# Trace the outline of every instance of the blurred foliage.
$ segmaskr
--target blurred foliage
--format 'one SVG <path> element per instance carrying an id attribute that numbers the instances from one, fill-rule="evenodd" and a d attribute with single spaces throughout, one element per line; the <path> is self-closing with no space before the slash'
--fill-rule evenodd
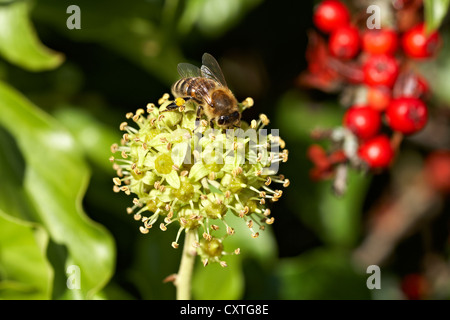
<path id="1" fill-rule="evenodd" d="M 404 274 L 421 271 L 417 251 L 417 231 L 394 250 L 397 255 L 383 269 L 383 289 L 372 291 L 366 288 L 367 273 L 353 264 L 352 254 L 366 234 L 367 211 L 378 201 L 382 190 L 390 188 L 391 173 L 371 177 L 350 172 L 348 193 L 342 198 L 334 196 L 329 182 L 314 183 L 309 180 L 310 163 L 306 157 L 306 150 L 311 141 L 309 134 L 313 128 L 339 126 L 343 112 L 335 97 L 313 92 L 303 92 L 295 87 L 294 79 L 305 67 L 306 28 L 311 27 L 312 2 L 260 0 L 201 0 L 75 1 L 81 9 L 81 30 L 66 28 L 68 0 L 40 0 L 36 1 L 0 1 L 0 190 L 0 299 L 174 299 L 175 290 L 172 284 L 162 282 L 169 275 L 177 272 L 181 251 L 172 249 L 170 244 L 175 238 L 176 230 L 152 230 L 147 236 L 139 233 L 139 224 L 125 213 L 133 198 L 111 192 L 113 172 L 109 161 L 111 144 L 120 140 L 119 124 L 124 120 L 125 113 L 157 101 L 177 77 L 176 64 L 188 60 L 198 65 L 202 52 L 209 52 L 220 60 L 230 86 L 241 101 L 251 92 L 257 104 L 243 115 L 247 120 L 264 111 L 269 117 L 273 128 L 278 128 L 290 151 L 290 159 L 280 169 L 292 182 L 282 199 L 272 207 L 275 223 L 254 240 L 245 225 L 225 241 L 225 249 L 240 246 L 242 255 L 226 257 L 228 267 L 196 265 L 193 283 L 193 296 L 198 299 L 376 299 L 403 298 L 398 286 Z M 450 73 L 448 40 L 440 57 L 426 68 L 436 81 L 432 85 L 440 104 L 446 108 L 450 103 L 447 77 Z M 449 1 L 426 1 L 428 21 L 432 21 L 433 29 L 445 23 L 443 9 Z M 437 220 L 438 250 L 449 258 L 448 232 L 442 231 L 449 219 L 448 211 Z M 69 289 L 67 268 L 72 265 L 80 266 L 81 289 Z M 422 155 L 424 147 L 411 141 L 407 146 Z M 450 296 L 444 285 L 442 297 Z"/>
<path id="2" fill-rule="evenodd" d="M 320 248 L 312 250 L 309 252 L 294 258 L 285 259 L 280 262 L 278 270 L 281 281 L 281 286 L 285 289 L 281 291 L 280 299 L 325 299 L 329 300 L 334 299 L 370 299 L 370 293 L 367 289 L 366 284 L 366 277 L 354 271 L 349 258 L 345 252 L 338 251 Z"/>
<path id="3" fill-rule="evenodd" d="M 54 68 L 60 65 L 63 59 L 62 55 L 51 51 L 39 42 L 28 18 L 29 2 L 22 1 L 16 3 L 7 5 L 0 6 L 0 37 L 2 45 L 0 49 L 0 54 L 10 62 L 29 70 L 34 71 L 40 71 Z"/>
<path id="4" fill-rule="evenodd" d="M 424 0 L 424 15 L 428 31 L 430 32 L 435 30 L 439 28 L 441 24 L 447 13 L 450 2 L 449 0 Z"/>

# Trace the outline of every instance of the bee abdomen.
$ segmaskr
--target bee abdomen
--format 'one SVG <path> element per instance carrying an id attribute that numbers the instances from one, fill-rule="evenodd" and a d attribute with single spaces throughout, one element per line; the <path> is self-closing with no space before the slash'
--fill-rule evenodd
<path id="1" fill-rule="evenodd" d="M 176 97 L 188 97 L 193 98 L 197 100 L 201 100 L 201 96 L 208 92 L 212 89 L 216 87 L 215 83 L 213 81 L 199 77 L 193 77 L 191 78 L 183 78 L 174 83 L 172 87 L 172 94 Z M 200 89 L 206 92 L 199 92 Z"/>
<path id="2" fill-rule="evenodd" d="M 181 79 L 177 81 L 172 85 L 172 93 L 174 96 L 175 97 L 182 97 L 191 96 L 187 94 L 186 87 L 187 87 L 186 83 L 186 79 Z"/>

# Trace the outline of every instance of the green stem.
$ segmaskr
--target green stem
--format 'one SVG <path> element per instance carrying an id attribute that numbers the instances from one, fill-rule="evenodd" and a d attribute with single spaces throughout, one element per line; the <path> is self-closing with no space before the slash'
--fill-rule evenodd
<path id="1" fill-rule="evenodd" d="M 187 230 L 186 232 L 183 250 L 180 266 L 177 276 L 176 281 L 176 285 L 177 291 L 176 296 L 177 300 L 187 300 L 191 299 L 191 282 L 195 259 L 195 252 L 193 248 L 193 244 L 196 238 L 195 239 L 196 230 Z"/>

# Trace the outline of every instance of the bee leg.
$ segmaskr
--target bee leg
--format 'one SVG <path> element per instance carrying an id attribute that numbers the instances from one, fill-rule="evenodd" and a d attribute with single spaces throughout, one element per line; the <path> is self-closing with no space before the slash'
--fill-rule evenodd
<path id="1" fill-rule="evenodd" d="M 210 125 L 211 129 L 214 129 L 214 119 L 211 119 L 210 121 Z"/>
<path id="2" fill-rule="evenodd" d="M 163 112 L 172 111 L 176 109 L 179 109 L 179 106 L 177 104 L 173 103 L 168 105 L 167 105 L 165 110 L 162 110 L 161 113 Z"/>
<path id="3" fill-rule="evenodd" d="M 165 110 L 161 111 L 162 112 L 172 111 L 177 109 L 181 107 L 174 102 L 172 103 L 168 105 L 167 105 Z M 186 102 L 194 98 L 190 97 L 186 97 L 184 98 L 183 98 Z"/>
<path id="4" fill-rule="evenodd" d="M 198 105 L 196 113 L 196 122 L 199 121 L 200 121 L 202 110 L 203 112 L 203 107 L 200 105 Z"/>
<path id="5" fill-rule="evenodd" d="M 195 119 L 196 126 L 194 130 L 194 132 L 197 130 L 200 125 L 200 120 L 203 109 L 204 108 L 200 105 L 198 105 L 196 112 L 196 121 Z"/>

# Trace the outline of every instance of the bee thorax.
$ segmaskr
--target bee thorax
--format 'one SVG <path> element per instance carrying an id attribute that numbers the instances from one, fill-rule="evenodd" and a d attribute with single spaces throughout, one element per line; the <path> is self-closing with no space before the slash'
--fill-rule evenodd
<path id="1" fill-rule="evenodd" d="M 225 110 L 229 110 L 230 108 L 234 108 L 236 104 L 234 97 L 228 93 L 222 90 L 215 90 L 212 94 L 211 96 L 213 104 L 214 109 L 218 111 Z"/>

